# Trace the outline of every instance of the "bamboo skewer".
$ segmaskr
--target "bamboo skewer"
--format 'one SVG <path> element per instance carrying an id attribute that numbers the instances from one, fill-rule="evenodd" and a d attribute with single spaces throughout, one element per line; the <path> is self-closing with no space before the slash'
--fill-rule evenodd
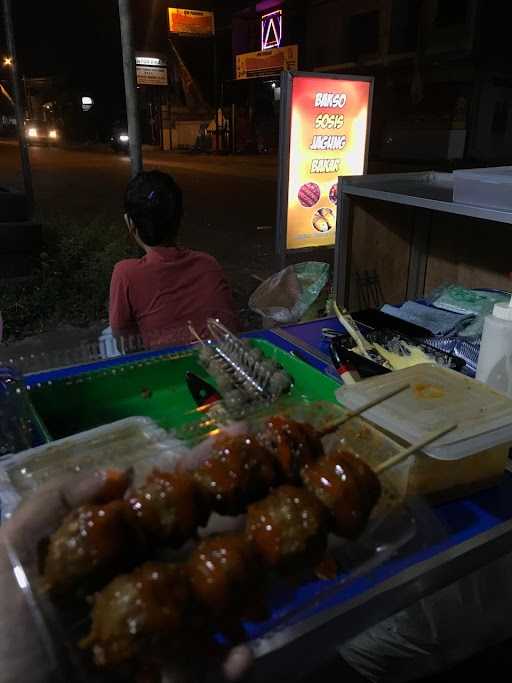
<path id="1" fill-rule="evenodd" d="M 218 320 L 213 318 L 208 318 L 207 325 L 210 333 L 217 343 L 221 343 L 225 340 L 231 338 L 235 338 L 238 343 L 240 343 L 238 339 Z"/>
<path id="2" fill-rule="evenodd" d="M 384 394 L 370 401 L 354 411 L 349 411 L 342 417 L 334 421 L 319 431 L 320 438 L 321 437 L 325 436 L 337 430 L 343 424 L 351 419 L 360 415 L 370 409 L 383 402 L 404 391 L 411 386 L 409 384 L 405 384 L 399 386 Z"/>
<path id="3" fill-rule="evenodd" d="M 428 434 L 420 441 L 400 451 L 399 453 L 373 468 L 375 473 L 379 474 L 399 463 L 403 461 L 416 452 L 438 439 L 442 436 L 456 429 L 458 425 L 456 424 L 451 424 Z"/>
<path id="4" fill-rule="evenodd" d="M 187 325 L 190 332 L 197 340 L 197 341 L 203 348 L 207 348 L 209 346 L 208 345 L 204 339 L 203 340 L 192 324 L 191 321 L 188 321 Z"/>

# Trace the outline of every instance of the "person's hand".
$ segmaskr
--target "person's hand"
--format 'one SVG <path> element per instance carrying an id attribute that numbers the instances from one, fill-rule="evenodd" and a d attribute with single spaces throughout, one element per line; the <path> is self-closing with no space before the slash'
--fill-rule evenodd
<path id="1" fill-rule="evenodd" d="M 104 502 L 121 497 L 130 484 L 131 477 L 129 472 L 123 473 L 111 470 L 75 475 L 43 487 L 23 505 L 0 530 L 0 586 L 2 605 L 0 616 L 0 660 L 2 664 L 1 683 L 54 683 L 59 681 L 58 666 L 45 627 L 38 616 L 33 614 L 30 586 L 24 569 L 36 572 L 39 543 L 55 530 L 71 510 L 87 503 Z M 222 666 L 223 674 L 228 681 L 236 681 L 250 668 L 252 658 L 250 649 L 242 645 L 231 650 Z M 210 440 L 196 448 L 198 459 L 204 458 L 211 445 Z M 241 427 L 236 427 L 232 430 L 236 433 Z"/>
<path id="2" fill-rule="evenodd" d="M 245 675 L 252 665 L 252 653 L 249 647 L 244 645 L 240 645 L 232 649 L 229 654 L 223 665 L 223 671 L 225 678 L 229 681 L 237 681 Z"/>
<path id="3" fill-rule="evenodd" d="M 0 660 L 2 664 L 1 683 L 37 683 L 59 681 L 58 665 L 51 644 L 40 617 L 33 612 L 33 600 L 26 570 L 29 574 L 37 572 L 38 544 L 56 529 L 70 510 L 86 503 L 105 502 L 123 494 L 130 482 L 129 473 L 108 471 L 88 473 L 80 476 L 72 476 L 43 487 L 0 528 L 0 588 L 2 609 L 0 613 Z"/>

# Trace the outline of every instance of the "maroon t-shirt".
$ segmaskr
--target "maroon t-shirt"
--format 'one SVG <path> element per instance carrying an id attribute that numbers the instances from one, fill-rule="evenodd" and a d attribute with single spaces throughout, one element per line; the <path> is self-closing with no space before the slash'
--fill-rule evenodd
<path id="1" fill-rule="evenodd" d="M 127 259 L 116 263 L 112 276 L 110 290 L 110 324 L 115 335 L 141 335 L 146 348 L 185 343 L 194 340 L 187 327 L 189 320 L 201 336 L 208 336 L 206 321 L 209 317 L 219 318 L 232 331 L 238 330 L 238 318 L 235 310 L 231 292 L 222 269 L 215 258 L 205 253 L 174 247 L 156 247 L 140 259 Z"/>

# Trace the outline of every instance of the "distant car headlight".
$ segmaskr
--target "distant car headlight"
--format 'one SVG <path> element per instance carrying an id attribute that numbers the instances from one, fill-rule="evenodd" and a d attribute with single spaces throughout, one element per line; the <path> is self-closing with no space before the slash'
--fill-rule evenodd
<path id="1" fill-rule="evenodd" d="M 49 137 L 52 139 L 57 139 L 58 135 L 56 130 L 54 129 L 53 129 L 49 131 Z"/>
<path id="2" fill-rule="evenodd" d="M 32 127 L 28 129 L 28 137 L 35 138 L 37 138 L 38 134 L 38 133 L 37 129 Z"/>
<path id="3" fill-rule="evenodd" d="M 129 136 L 125 134 L 121 134 L 120 136 L 119 134 L 119 141 L 122 142 L 128 142 L 129 140 Z"/>

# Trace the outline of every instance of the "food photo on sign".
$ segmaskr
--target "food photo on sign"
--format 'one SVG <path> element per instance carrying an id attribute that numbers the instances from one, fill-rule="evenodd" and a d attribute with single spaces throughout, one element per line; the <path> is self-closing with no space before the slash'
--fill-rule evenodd
<path id="1" fill-rule="evenodd" d="M 357 175 L 365 172 L 371 96 L 373 79 L 363 77 L 355 79 L 345 76 L 293 73 L 283 75 L 281 109 L 284 132 L 282 136 L 280 160 L 281 190 L 279 215 L 281 240 L 286 250 L 326 246 L 333 246 L 335 239 L 338 176 Z"/>

